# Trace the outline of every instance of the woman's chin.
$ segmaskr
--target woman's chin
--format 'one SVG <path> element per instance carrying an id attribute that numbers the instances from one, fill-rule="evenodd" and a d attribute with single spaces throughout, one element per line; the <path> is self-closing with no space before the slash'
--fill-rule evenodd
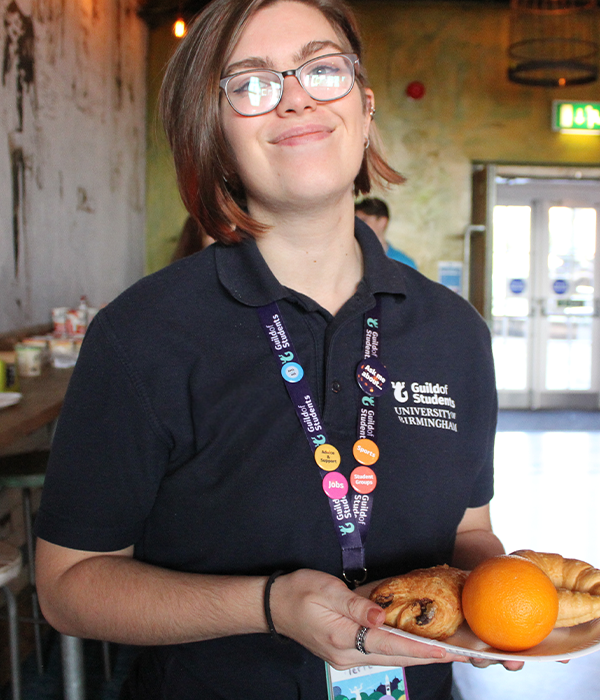
<path id="1" fill-rule="evenodd" d="M 341 169 L 331 168 L 318 168 L 300 168 L 286 177 L 279 177 L 272 187 L 264 188 L 264 201 L 269 201 L 287 207 L 297 205 L 301 205 L 313 207 L 318 206 L 319 202 L 332 203 L 348 195 L 352 198 L 356 173 L 342 175 Z"/>
<path id="2" fill-rule="evenodd" d="M 294 210 L 309 214 L 317 210 L 322 206 L 329 207 L 340 201 L 345 201 L 348 197 L 352 202 L 353 182 L 332 186 L 331 180 L 322 182 L 313 180 L 309 182 L 304 181 L 291 183 L 281 191 L 280 196 L 275 197 L 271 196 L 263 203 L 270 209 L 284 213 Z"/>

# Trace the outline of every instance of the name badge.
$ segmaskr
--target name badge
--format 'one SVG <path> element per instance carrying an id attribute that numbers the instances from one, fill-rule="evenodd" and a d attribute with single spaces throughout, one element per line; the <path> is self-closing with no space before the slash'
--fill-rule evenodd
<path id="1" fill-rule="evenodd" d="M 406 684 L 404 668 L 397 666 L 361 666 L 341 671 L 335 669 L 326 663 L 326 669 L 328 700 L 363 700 L 367 698 L 375 697 L 385 700 L 391 699 L 398 700 L 409 700 Z"/>

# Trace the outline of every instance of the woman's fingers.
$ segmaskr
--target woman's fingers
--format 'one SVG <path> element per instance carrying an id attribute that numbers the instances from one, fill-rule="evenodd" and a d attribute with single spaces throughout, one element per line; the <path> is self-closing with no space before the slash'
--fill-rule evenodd
<path id="1" fill-rule="evenodd" d="M 473 657 L 468 660 L 474 667 L 481 668 L 486 668 L 491 665 L 502 664 L 508 671 L 517 671 L 522 669 L 525 663 L 521 661 L 512 661 L 508 660 L 502 661 L 484 658 L 477 658 Z"/>
<path id="2" fill-rule="evenodd" d="M 371 663 L 373 655 L 386 657 L 386 663 L 393 665 L 390 661 L 390 657 L 409 660 L 413 663 L 418 660 L 423 663 L 429 663 L 442 660 L 447 663 L 453 661 L 466 661 L 465 657 L 450 654 L 444 649 L 435 645 L 417 641 L 400 636 L 381 629 L 368 629 L 365 635 L 363 645 L 369 656 L 368 662 Z"/>
<path id="3" fill-rule="evenodd" d="M 275 627 L 279 633 L 290 637 L 339 669 L 365 664 L 366 658 L 371 665 L 411 665 L 438 662 L 463 661 L 463 657 L 457 657 L 448 654 L 441 648 L 400 637 L 377 628 L 384 622 L 384 614 L 380 607 L 349 590 L 339 579 L 324 573 L 307 570 L 302 570 L 277 578 L 271 590 L 271 612 Z M 366 630 L 362 638 L 362 644 L 366 654 L 361 652 L 357 646 L 357 634 L 363 626 Z"/>

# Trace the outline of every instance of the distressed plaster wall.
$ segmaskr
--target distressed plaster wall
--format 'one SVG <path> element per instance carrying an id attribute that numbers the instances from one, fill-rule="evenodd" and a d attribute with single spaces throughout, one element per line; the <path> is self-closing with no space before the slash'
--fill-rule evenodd
<path id="1" fill-rule="evenodd" d="M 51 307 L 77 305 L 80 294 L 87 294 L 93 306 L 107 302 L 143 274 L 145 203 L 145 129 L 147 28 L 136 14 L 136 0 L 0 0 L 0 45 L 3 57 L 0 91 L 0 331 L 48 320 Z"/>
<path id="2" fill-rule="evenodd" d="M 392 244 L 406 251 L 429 277 L 437 278 L 437 261 L 462 259 L 462 236 L 470 217 L 471 187 L 471 162 L 480 161 L 544 164 L 600 164 L 600 138 L 554 134 L 549 127 L 552 99 L 600 100 L 600 84 L 562 89 L 533 88 L 510 84 L 507 79 L 508 7 L 465 2 L 380 2 L 355 0 L 352 4 L 359 17 L 366 49 L 365 62 L 376 97 L 376 119 L 391 163 L 407 177 L 407 183 L 382 194 L 391 206 L 392 218 L 388 234 Z M 166 192 L 173 202 L 149 201 L 148 219 L 156 224 L 148 229 L 148 247 L 154 252 L 148 268 L 155 269 L 169 259 L 183 216 L 180 199 L 173 191 L 173 175 L 167 151 L 158 132 L 154 167 L 149 173 L 149 190 Z M 411 100 L 404 92 L 411 81 L 422 81 L 427 90 L 422 100 Z M 166 55 L 162 38 L 155 32 L 150 55 L 161 50 L 160 60 L 151 72 L 156 77 Z M 150 114 L 156 108 L 150 99 Z"/>

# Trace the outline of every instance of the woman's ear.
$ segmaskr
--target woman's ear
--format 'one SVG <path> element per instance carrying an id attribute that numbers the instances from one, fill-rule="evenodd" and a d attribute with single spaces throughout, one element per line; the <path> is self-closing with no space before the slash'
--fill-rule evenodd
<path id="1" fill-rule="evenodd" d="M 368 137 L 369 128 L 372 120 L 375 113 L 375 100 L 373 91 L 369 88 L 365 88 L 364 92 L 365 102 L 365 137 Z"/>

